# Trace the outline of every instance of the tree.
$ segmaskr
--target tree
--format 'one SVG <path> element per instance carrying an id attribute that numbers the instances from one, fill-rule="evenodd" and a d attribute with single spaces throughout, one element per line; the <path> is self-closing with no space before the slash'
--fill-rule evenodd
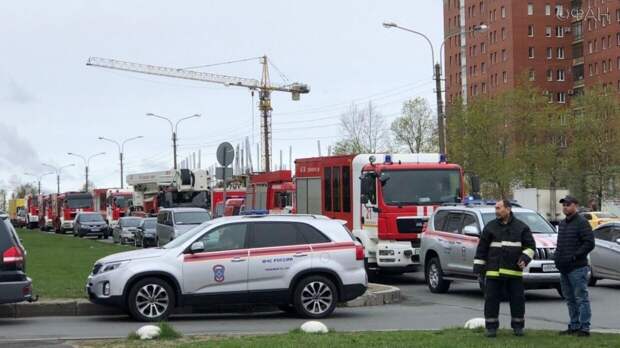
<path id="1" fill-rule="evenodd" d="M 428 102 L 423 98 L 419 97 L 407 101 L 403 104 L 401 116 L 392 122 L 391 129 L 396 144 L 405 148 L 412 153 L 431 152 L 437 150 L 437 128 L 433 118 L 433 113 Z"/>
<path id="2" fill-rule="evenodd" d="M 36 195 L 38 194 L 38 189 L 35 185 L 28 183 L 24 184 L 21 184 L 16 187 L 15 186 L 14 192 L 15 198 L 23 198 L 27 195 L 29 194 Z"/>
<path id="3" fill-rule="evenodd" d="M 389 150 L 389 135 L 384 117 L 379 113 L 375 109 L 370 101 L 367 108 L 359 110 L 357 106 L 353 104 L 346 112 L 341 115 L 340 122 L 340 127 L 344 137 L 336 143 L 333 151 L 335 155 L 348 154 L 373 153 L 383 152 Z"/>
<path id="4" fill-rule="evenodd" d="M 597 200 L 598 208 L 602 206 L 603 199 L 613 188 L 612 183 L 619 172 L 620 160 L 620 139 L 617 134 L 620 129 L 620 102 L 616 95 L 609 93 L 599 86 L 587 90 L 584 94 L 575 98 L 574 102 L 575 112 L 570 121 L 572 131 L 570 143 L 568 147 L 571 155 L 569 165 L 571 177 L 571 183 L 578 196 L 585 201 L 592 196 Z"/>
<path id="5" fill-rule="evenodd" d="M 88 184 L 88 189 L 91 190 L 95 188 L 96 188 L 95 184 L 91 181 L 89 179 Z M 87 191 L 86 189 L 86 185 L 84 184 L 82 184 L 81 190 L 82 192 L 86 192 Z"/>

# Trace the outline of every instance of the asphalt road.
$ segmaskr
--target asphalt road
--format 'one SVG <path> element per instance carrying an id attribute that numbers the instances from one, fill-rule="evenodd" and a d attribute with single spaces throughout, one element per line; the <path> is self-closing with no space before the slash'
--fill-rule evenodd
<path id="1" fill-rule="evenodd" d="M 338 308 L 332 317 L 322 321 L 329 327 L 338 331 L 432 329 L 462 326 L 469 318 L 482 317 L 482 296 L 476 285 L 464 283 L 454 285 L 448 294 L 437 295 L 429 292 L 420 275 L 381 278 L 382 282 L 392 284 L 402 288 L 403 302 L 395 305 L 355 308 Z M 12 319 L 0 319 L 0 347 L 20 347 L 35 340 L 94 338 L 121 338 L 143 325 L 123 316 L 111 317 L 55 317 Z M 171 318 L 171 324 L 184 334 L 284 333 L 300 326 L 305 320 L 279 312 L 250 314 L 242 313 L 178 316 Z M 527 292 L 527 305 L 526 324 L 527 328 L 559 330 L 564 328 L 567 312 L 565 305 L 554 290 L 536 290 Z M 600 285 L 590 290 L 593 310 L 593 330 L 620 332 L 620 323 L 617 319 L 617 302 L 620 291 L 620 282 L 602 281 Z M 508 304 L 502 304 L 502 325 L 508 328 L 510 319 Z M 45 341 L 49 346 L 54 342 Z"/>

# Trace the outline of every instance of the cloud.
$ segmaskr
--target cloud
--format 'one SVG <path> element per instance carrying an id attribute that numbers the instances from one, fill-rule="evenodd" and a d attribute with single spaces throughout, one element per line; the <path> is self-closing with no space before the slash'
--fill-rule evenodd
<path id="1" fill-rule="evenodd" d="M 25 170 L 30 171 L 39 169 L 41 161 L 40 160 L 38 154 L 27 138 L 20 136 L 16 128 L 7 124 L 0 123 L 0 164 L 3 168 L 15 173 L 16 172 L 20 173 Z"/>
<path id="2" fill-rule="evenodd" d="M 7 92 L 7 95 L 1 98 L 1 100 L 20 104 L 29 104 L 35 102 L 36 98 L 29 92 L 19 84 L 11 77 L 9 77 Z"/>

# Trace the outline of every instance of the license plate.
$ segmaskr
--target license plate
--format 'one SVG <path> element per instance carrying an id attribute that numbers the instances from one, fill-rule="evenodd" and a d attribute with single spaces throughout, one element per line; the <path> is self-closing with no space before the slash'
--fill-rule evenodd
<path id="1" fill-rule="evenodd" d="M 542 267 L 543 272 L 550 272 L 548 273 L 554 272 L 558 272 L 558 270 L 555 265 L 556 264 L 543 264 Z"/>
<path id="2" fill-rule="evenodd" d="M 93 228 L 91 229 L 93 232 L 97 232 L 101 230 L 98 228 Z"/>
<path id="3" fill-rule="evenodd" d="M 413 248 L 413 255 L 420 255 L 420 250 L 419 248 L 415 248 L 414 250 Z"/>

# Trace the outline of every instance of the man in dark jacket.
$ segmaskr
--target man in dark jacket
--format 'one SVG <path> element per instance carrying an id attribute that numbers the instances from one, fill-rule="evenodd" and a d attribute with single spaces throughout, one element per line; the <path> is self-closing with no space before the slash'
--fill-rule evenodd
<path id="1" fill-rule="evenodd" d="M 560 222 L 557 243 L 557 247 L 554 259 L 556 266 L 561 274 L 561 284 L 562 292 L 566 300 L 569 312 L 570 320 L 567 330 L 561 332 L 560 335 L 575 335 L 583 337 L 589 336 L 591 315 L 590 305 L 587 286 L 589 269 L 587 256 L 595 247 L 594 237 L 590 225 L 586 219 L 577 213 L 578 202 L 573 196 L 567 196 L 559 201 L 563 206 L 563 212 L 567 217 Z"/>
<path id="2" fill-rule="evenodd" d="M 496 337 L 499 326 L 499 315 L 500 303 L 506 289 L 509 297 L 511 313 L 511 326 L 516 336 L 523 336 L 524 332 L 525 298 L 522 271 L 532 259 L 536 245 L 530 229 L 526 224 L 514 217 L 511 211 L 511 203 L 507 200 L 503 200 L 496 203 L 495 210 L 497 218 L 486 225 L 480 237 L 474 262 L 474 271 L 485 279 L 485 304 L 484 308 L 486 332 L 486 337 Z"/>

